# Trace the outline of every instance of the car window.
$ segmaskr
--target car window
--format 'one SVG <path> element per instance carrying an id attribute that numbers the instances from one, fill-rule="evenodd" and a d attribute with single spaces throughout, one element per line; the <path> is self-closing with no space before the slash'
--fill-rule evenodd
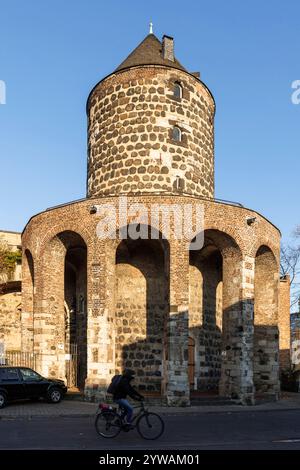
<path id="1" fill-rule="evenodd" d="M 34 371 L 30 369 L 23 369 L 21 368 L 20 370 L 24 381 L 39 381 L 41 378 L 41 376 Z"/>
<path id="2" fill-rule="evenodd" d="M 17 369 L 11 368 L 7 368 L 5 369 L 1 369 L 0 372 L 0 378 L 1 380 L 10 381 L 18 381 L 19 379 Z"/>

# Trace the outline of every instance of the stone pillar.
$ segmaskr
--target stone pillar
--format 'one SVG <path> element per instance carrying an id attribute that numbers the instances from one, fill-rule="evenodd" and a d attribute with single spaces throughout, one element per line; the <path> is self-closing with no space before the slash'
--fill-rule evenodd
<path id="1" fill-rule="evenodd" d="M 279 374 L 279 342 L 278 319 L 278 305 L 279 275 L 277 262 L 271 250 L 263 245 L 258 251 L 255 260 L 255 301 L 254 324 L 254 381 L 256 396 L 263 395 L 273 399 L 278 399 L 280 391 Z"/>
<path id="2" fill-rule="evenodd" d="M 289 370 L 291 366 L 291 358 L 290 351 L 291 345 L 290 304 L 290 277 L 291 276 L 287 275 L 280 279 L 279 292 L 279 303 L 278 316 L 279 338 L 279 348 L 280 370 Z"/>
<path id="3" fill-rule="evenodd" d="M 88 283 L 88 301 L 87 308 L 88 314 L 87 347 L 88 360 L 87 367 L 87 377 L 85 387 L 85 398 L 92 401 L 106 398 L 106 390 L 111 378 L 115 373 L 114 328 L 114 320 L 115 256 L 115 246 L 114 242 L 98 240 L 94 253 L 89 252 L 88 261 L 88 271 L 87 275 Z"/>
<path id="4" fill-rule="evenodd" d="M 33 258 L 29 250 L 23 250 L 22 277 L 22 301 L 21 324 L 21 350 L 24 352 L 33 352 L 33 315 L 34 293 L 35 289 L 34 284 L 34 263 Z"/>
<path id="5" fill-rule="evenodd" d="M 165 377 L 165 393 L 167 400 L 168 406 L 188 406 L 190 403 L 190 394 L 188 372 L 188 338 L 189 334 L 188 323 L 189 287 L 189 253 L 184 240 L 172 240 L 170 243 L 170 313 L 166 323 Z"/>
<path id="6" fill-rule="evenodd" d="M 59 239 L 54 238 L 51 242 L 43 254 L 36 264 L 36 299 L 34 307 L 34 352 L 36 355 L 36 369 L 43 375 L 47 377 L 55 377 L 66 381 L 65 370 L 65 348 L 64 297 L 64 279 L 65 257 L 65 248 Z"/>
<path id="7" fill-rule="evenodd" d="M 253 258 L 247 257 L 242 260 L 234 247 L 225 250 L 222 254 L 223 258 L 223 335 L 222 362 L 220 386 L 219 390 L 221 396 L 227 396 L 233 399 L 237 399 L 243 404 L 254 404 L 254 397 L 252 359 L 253 329 L 253 306 L 254 284 L 254 262 Z"/>

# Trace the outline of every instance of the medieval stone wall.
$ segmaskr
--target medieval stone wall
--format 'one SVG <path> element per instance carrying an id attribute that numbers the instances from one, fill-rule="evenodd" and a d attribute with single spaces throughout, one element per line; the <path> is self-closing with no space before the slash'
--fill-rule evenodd
<path id="1" fill-rule="evenodd" d="M 58 346 L 64 336 L 64 264 L 67 246 L 74 244 L 79 235 L 87 247 L 87 376 L 85 388 L 87 397 L 97 400 L 104 391 L 110 379 L 127 359 L 140 375 L 139 384 L 158 391 L 159 385 L 170 403 L 188 403 L 189 396 L 188 365 L 188 343 L 191 330 L 204 327 L 204 337 L 197 343 L 199 367 L 198 373 L 199 384 L 216 386 L 218 380 L 221 395 L 239 397 L 244 402 L 251 402 L 253 395 L 253 329 L 255 258 L 260 246 L 268 246 L 278 265 L 280 235 L 276 228 L 258 214 L 245 208 L 181 196 L 167 196 L 164 201 L 181 207 L 188 202 L 195 208 L 198 203 L 203 204 L 206 240 L 219 251 L 222 257 L 222 282 L 216 283 L 220 278 L 220 270 L 211 272 L 211 262 L 204 268 L 206 256 L 201 261 L 202 277 L 207 271 L 208 279 L 206 295 L 201 294 L 201 281 L 190 279 L 198 291 L 191 303 L 191 315 L 189 319 L 189 299 L 190 295 L 189 278 L 189 239 L 177 240 L 172 231 L 167 239 L 170 247 L 169 265 L 165 264 L 164 269 L 146 257 L 150 245 L 138 255 L 138 241 L 132 240 L 134 256 L 125 260 L 117 256 L 120 240 L 110 239 L 102 240 L 97 237 L 98 214 L 90 211 L 92 205 L 112 204 L 118 210 L 119 198 L 94 198 L 50 210 L 31 219 L 23 235 L 23 248 L 32 254 L 35 275 L 34 290 L 35 329 L 24 333 L 33 336 L 35 352 L 48 351 L 48 356 L 40 366 L 39 372 L 64 377 L 65 350 L 60 351 Z M 143 203 L 150 213 L 151 206 L 160 201 L 160 196 L 144 195 L 139 197 L 128 197 L 128 205 L 138 202 Z M 278 336 L 271 335 L 267 348 L 276 368 L 276 352 L 278 348 Z M 221 358 L 221 372 L 219 366 L 219 340 L 212 333 L 211 326 L 216 331 L 222 331 Z M 150 302 L 146 301 L 145 284 L 153 281 L 153 295 Z M 205 299 L 207 305 L 205 325 L 199 304 L 201 297 Z M 269 291 L 271 306 L 278 295 L 275 282 Z M 31 289 L 30 270 L 24 268 L 24 285 Z M 169 301 L 161 303 L 163 285 L 168 286 Z M 53 243 L 57 236 L 62 233 L 66 243 Z M 247 218 L 256 216 L 256 222 L 249 227 Z M 157 228 L 163 234 L 164 228 L 161 220 Z M 212 301 L 216 304 L 215 315 L 211 306 Z M 164 336 L 160 336 L 164 318 Z M 128 216 L 128 223 L 134 220 L 134 216 Z M 278 386 L 274 377 L 273 390 Z M 149 375 L 161 371 L 161 376 Z M 169 309 L 164 314 L 162 305 Z M 221 321 L 220 312 L 222 308 L 224 313 Z M 200 272 L 195 263 L 191 266 Z M 175 224 L 171 216 L 171 228 Z M 208 293 L 213 293 L 215 300 Z M 271 381 L 268 386 L 271 391 Z"/>
<path id="2" fill-rule="evenodd" d="M 89 131 L 88 196 L 110 195 L 122 193 L 178 193 L 178 189 L 194 195 L 210 197 L 214 196 L 214 128 L 213 124 L 215 107 L 213 99 L 205 86 L 194 77 L 182 71 L 155 66 L 146 66 L 119 72 L 110 76 L 101 82 L 93 91 L 88 103 Z M 175 97 L 173 89 L 175 82 L 179 82 L 183 90 L 182 98 Z M 180 129 L 182 137 L 180 143 L 174 140 L 172 134 L 174 126 Z"/>
<path id="3" fill-rule="evenodd" d="M 21 351 L 21 309 L 22 311 L 20 285 L 21 275 L 21 264 L 17 263 L 14 270 L 8 277 L 6 273 L 0 273 L 0 343 L 4 344 L 5 350 L 16 351 Z M 16 252 L 19 250 L 21 243 L 21 234 L 16 232 L 0 231 L 0 244 L 6 249 L 12 252 Z"/>
<path id="4" fill-rule="evenodd" d="M 0 343 L 3 343 L 6 351 L 21 351 L 21 292 L 14 292 L 1 295 L 0 296 Z"/>

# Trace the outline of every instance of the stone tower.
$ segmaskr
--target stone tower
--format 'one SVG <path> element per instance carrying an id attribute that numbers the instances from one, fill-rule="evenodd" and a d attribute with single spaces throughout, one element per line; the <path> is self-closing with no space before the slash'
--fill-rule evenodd
<path id="1" fill-rule="evenodd" d="M 167 194 L 177 194 L 181 192 L 196 196 L 214 197 L 214 123 L 215 103 L 212 95 L 206 86 L 199 80 L 199 74 L 191 74 L 175 59 L 173 38 L 164 36 L 161 44 L 154 34 L 149 34 L 116 70 L 97 84 L 90 94 L 87 104 L 88 124 L 88 196 L 117 195 L 123 193 L 140 194 L 144 193 Z"/>
<path id="2" fill-rule="evenodd" d="M 61 378 L 83 390 L 87 399 L 97 400 L 104 396 L 111 377 L 126 367 L 135 369 L 137 385 L 142 393 L 157 397 L 171 405 L 188 405 L 195 394 L 211 392 L 252 404 L 257 394 L 277 398 L 279 393 L 279 329 L 284 332 L 288 321 L 278 319 L 280 231 L 260 214 L 239 204 L 214 199 L 214 122 L 215 104 L 212 95 L 196 73 L 189 73 L 174 56 L 173 39 L 165 35 L 161 42 L 150 33 L 118 68 L 94 87 L 87 101 L 88 127 L 88 169 L 86 198 L 49 209 L 31 218 L 22 235 L 23 259 L 22 284 L 22 350 L 36 354 L 36 367 L 42 375 Z M 186 233 L 178 237 L 178 215 L 183 214 L 187 206 L 197 213 L 198 207 L 202 210 L 203 222 L 197 233 L 203 236 L 203 246 L 190 248 L 196 234 Z M 100 238 L 98 228 L 102 215 L 112 214 L 116 232 Z M 156 207 L 171 208 L 168 225 L 162 217 L 147 217 Z M 137 223 L 135 216 L 136 209 L 125 211 L 125 207 L 142 206 L 147 216 Z M 146 237 L 132 235 L 131 228 L 145 227 Z M 70 364 L 72 351 L 77 351 L 78 362 Z"/>

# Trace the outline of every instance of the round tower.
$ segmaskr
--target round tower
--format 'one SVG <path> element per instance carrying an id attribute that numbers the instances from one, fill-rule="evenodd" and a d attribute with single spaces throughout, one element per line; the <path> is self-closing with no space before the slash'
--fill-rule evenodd
<path id="1" fill-rule="evenodd" d="M 215 104 L 212 94 L 199 78 L 199 74 L 190 74 L 175 58 L 172 38 L 164 36 L 161 44 L 154 34 L 149 34 L 142 42 L 112 74 L 106 77 L 96 85 L 90 94 L 87 104 L 88 124 L 88 162 L 87 197 L 124 194 L 173 194 L 184 193 L 196 196 L 214 198 L 214 122 Z"/>

